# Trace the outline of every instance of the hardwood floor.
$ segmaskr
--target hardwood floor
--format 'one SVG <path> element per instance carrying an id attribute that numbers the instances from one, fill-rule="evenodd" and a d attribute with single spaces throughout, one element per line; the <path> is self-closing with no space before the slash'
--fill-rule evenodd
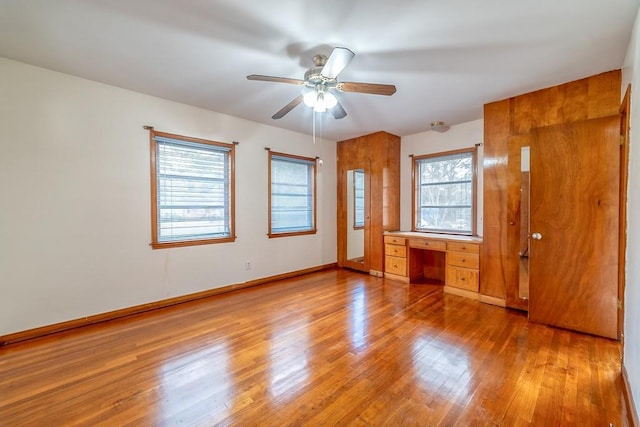
<path id="1" fill-rule="evenodd" d="M 614 341 L 530 323 L 524 314 L 447 294 L 434 285 L 410 285 L 343 270 L 329 270 L 88 327 L 0 348 L 0 426 L 118 425 L 185 426 L 239 425 L 243 426 L 330 425 L 450 426 L 455 425 L 565 425 L 622 426 L 623 406 L 619 343 Z"/>

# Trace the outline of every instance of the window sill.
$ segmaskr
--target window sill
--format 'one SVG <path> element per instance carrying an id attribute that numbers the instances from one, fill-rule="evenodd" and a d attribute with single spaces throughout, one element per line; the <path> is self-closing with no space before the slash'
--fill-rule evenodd
<path id="1" fill-rule="evenodd" d="M 192 240 L 188 241 L 168 242 L 153 242 L 149 245 L 154 249 L 162 249 L 180 247 L 193 246 L 213 244 L 224 243 L 230 243 L 235 241 L 236 236 L 232 237 L 220 238 L 214 239 Z"/>
<path id="2" fill-rule="evenodd" d="M 452 235 L 471 236 L 473 237 L 478 235 L 475 234 L 471 231 L 467 232 L 467 231 L 446 230 L 426 229 L 418 229 L 414 228 L 410 231 L 415 232 L 422 233 L 441 234 Z"/>
<path id="3" fill-rule="evenodd" d="M 316 234 L 318 230 L 309 230 L 307 231 L 288 232 L 278 233 L 268 233 L 268 237 L 271 238 L 288 237 L 292 236 L 307 235 Z"/>

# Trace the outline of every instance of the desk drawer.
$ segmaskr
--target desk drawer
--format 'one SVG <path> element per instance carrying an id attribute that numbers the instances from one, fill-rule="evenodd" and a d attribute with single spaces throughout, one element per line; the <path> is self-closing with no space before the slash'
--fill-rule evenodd
<path id="1" fill-rule="evenodd" d="M 385 256 L 385 272 L 402 276 L 407 276 L 407 262 L 406 258 L 403 258 L 391 256 Z"/>
<path id="2" fill-rule="evenodd" d="M 401 237 L 389 236 L 384 236 L 384 243 L 387 244 L 400 245 L 404 246 L 406 241 L 406 239 Z"/>
<path id="3" fill-rule="evenodd" d="M 458 242 L 447 242 L 447 250 L 450 251 L 461 252 L 474 253 L 479 254 L 479 245 L 477 244 Z"/>
<path id="4" fill-rule="evenodd" d="M 406 258 L 406 246 L 402 246 L 390 244 L 385 244 L 385 255 L 390 255 L 392 256 Z"/>
<path id="5" fill-rule="evenodd" d="M 446 272 L 446 285 L 471 291 L 478 292 L 479 288 L 479 276 L 478 271 L 464 268 L 460 268 L 448 266 Z"/>
<path id="6" fill-rule="evenodd" d="M 446 251 L 446 242 L 442 241 L 422 239 L 409 239 L 409 246 L 414 248 L 427 249 L 439 251 Z"/>
<path id="7" fill-rule="evenodd" d="M 447 252 L 447 264 L 449 265 L 475 269 L 479 268 L 479 254 L 474 254 L 458 252 Z"/>

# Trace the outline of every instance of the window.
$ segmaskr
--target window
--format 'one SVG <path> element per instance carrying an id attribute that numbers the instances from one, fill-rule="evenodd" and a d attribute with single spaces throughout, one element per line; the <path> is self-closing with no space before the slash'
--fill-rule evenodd
<path id="1" fill-rule="evenodd" d="M 234 145 L 151 131 L 152 248 L 160 248 L 235 241 L 234 222 Z"/>
<path id="2" fill-rule="evenodd" d="M 415 231 L 443 232 L 461 234 L 475 234 L 476 226 L 475 212 L 476 190 L 476 148 L 415 157 L 413 159 L 414 188 L 413 193 L 413 222 Z"/>
<path id="3" fill-rule="evenodd" d="M 269 151 L 269 237 L 277 237 L 304 234 L 312 234 L 316 232 L 315 219 L 315 185 L 316 163 L 315 159 L 289 155 Z"/>
<path id="4" fill-rule="evenodd" d="M 365 176 L 364 174 L 364 170 L 358 169 L 354 170 L 353 177 L 353 182 L 354 204 L 353 208 L 354 216 L 354 229 L 364 229 L 364 180 Z"/>

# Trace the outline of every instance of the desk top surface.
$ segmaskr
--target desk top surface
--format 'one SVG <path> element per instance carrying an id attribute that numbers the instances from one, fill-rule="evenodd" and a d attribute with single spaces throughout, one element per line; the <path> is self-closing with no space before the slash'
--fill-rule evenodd
<path id="1" fill-rule="evenodd" d="M 437 240 L 457 242 L 465 242 L 478 244 L 482 244 L 483 240 L 481 236 L 474 236 L 450 234 L 434 233 L 403 231 L 387 231 L 383 233 L 386 236 L 393 236 L 398 237 Z"/>

